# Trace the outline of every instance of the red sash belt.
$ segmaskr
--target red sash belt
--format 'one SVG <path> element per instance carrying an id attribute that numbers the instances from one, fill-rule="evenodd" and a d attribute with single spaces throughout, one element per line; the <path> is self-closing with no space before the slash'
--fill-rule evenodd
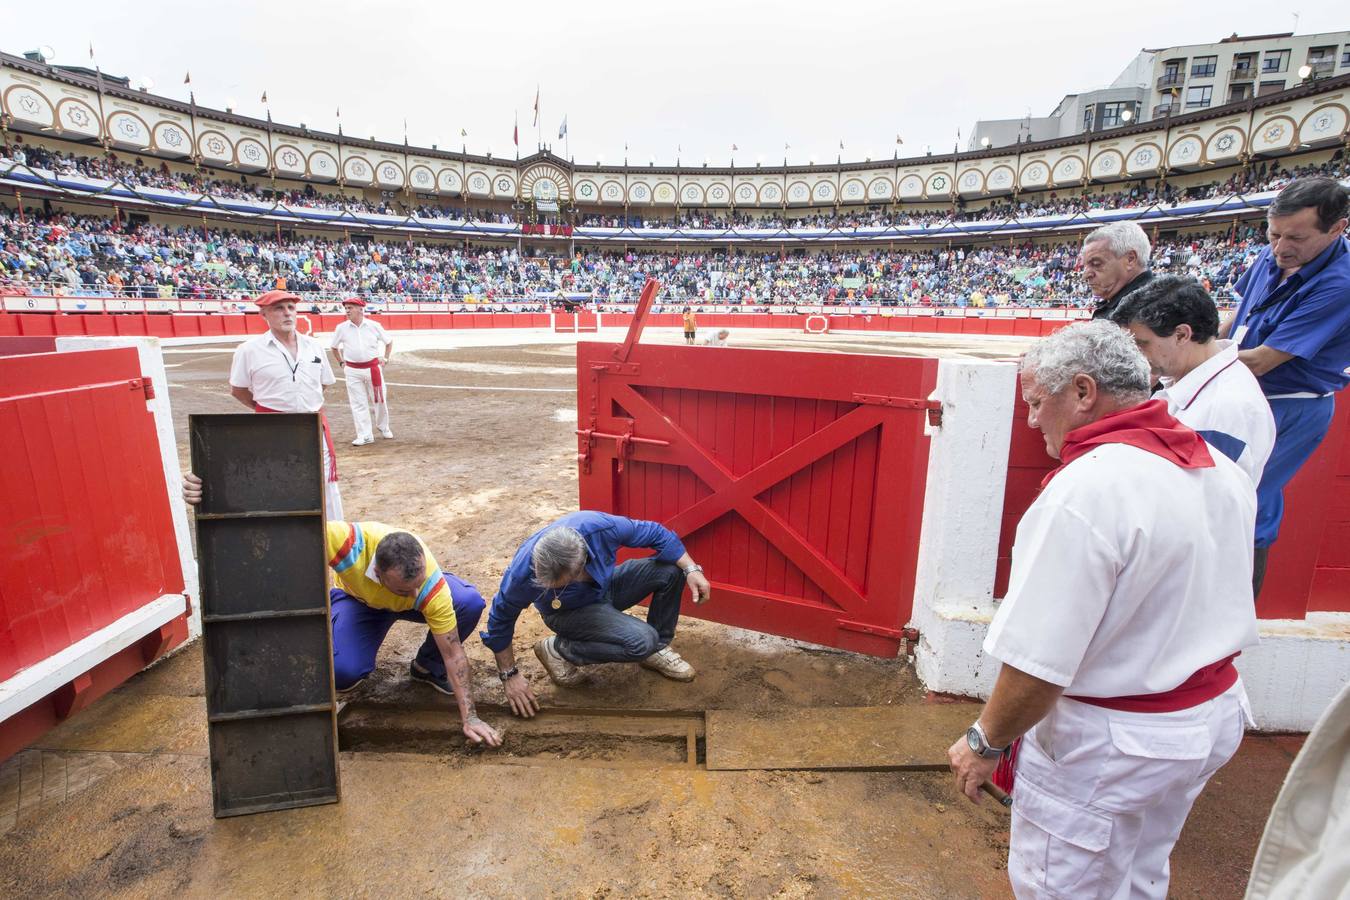
<path id="1" fill-rule="evenodd" d="M 375 404 L 384 403 L 382 369 L 381 360 L 377 357 L 365 362 L 344 361 L 346 366 L 361 369 L 370 369 L 374 399 Z"/>
<path id="2" fill-rule="evenodd" d="M 1238 673 L 1232 661 L 1240 654 L 1235 654 L 1199 669 L 1175 688 L 1159 693 L 1105 698 L 1065 695 L 1068 699 L 1117 711 L 1141 713 L 1167 713 L 1191 708 L 1220 696 L 1236 684 Z M 1023 738 L 1017 738 L 1000 762 L 991 779 L 995 786 L 1009 793 L 1015 784 L 1016 759 Z"/>
<path id="3" fill-rule="evenodd" d="M 328 481 L 335 482 L 339 480 L 336 454 L 325 412 L 321 409 L 319 413 L 321 420 L 322 433 L 329 462 L 329 470 Z M 256 412 L 263 413 L 280 413 L 281 411 L 265 407 L 255 402 L 254 407 Z"/>
<path id="4" fill-rule="evenodd" d="M 1222 695 L 1236 683 L 1238 673 L 1233 663 L 1237 653 L 1201 668 L 1175 688 L 1162 693 L 1105 698 L 1065 695 L 1070 699 L 1080 702 L 1117 711 L 1147 713 L 1163 713 L 1179 711 L 1193 707 Z"/>

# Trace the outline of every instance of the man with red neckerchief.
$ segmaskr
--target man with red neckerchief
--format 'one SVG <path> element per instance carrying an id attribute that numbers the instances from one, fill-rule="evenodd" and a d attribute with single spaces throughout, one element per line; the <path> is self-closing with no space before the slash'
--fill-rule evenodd
<path id="1" fill-rule="evenodd" d="M 1021 363 L 1022 392 L 1030 408 L 1028 423 L 1042 432 L 1050 455 L 1061 461 L 1017 527 L 1009 589 L 991 625 L 983 651 L 1003 663 L 991 696 L 974 725 L 948 750 L 958 789 L 978 803 L 980 786 L 990 775 L 1015 775 L 1009 860 L 1010 883 L 1018 897 L 1165 898 L 1168 886 L 1170 853 L 1194 801 L 1211 775 L 1234 754 L 1250 719 L 1245 693 L 1232 660 L 1258 639 L 1250 584 L 1256 491 L 1245 472 L 1168 413 L 1165 401 L 1149 400 L 1150 368 L 1129 334 L 1105 320 L 1072 324 L 1033 346 Z"/>

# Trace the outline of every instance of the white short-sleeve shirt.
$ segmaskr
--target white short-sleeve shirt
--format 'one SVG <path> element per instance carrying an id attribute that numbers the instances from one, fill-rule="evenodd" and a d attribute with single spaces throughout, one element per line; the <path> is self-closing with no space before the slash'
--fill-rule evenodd
<path id="1" fill-rule="evenodd" d="M 359 327 L 348 320 L 339 324 L 333 333 L 331 348 L 341 350 L 343 361 L 361 363 L 367 362 L 381 355 L 383 349 L 390 341 L 383 327 L 369 318 L 365 318 Z"/>
<path id="2" fill-rule="evenodd" d="M 244 341 L 236 350 L 232 362 L 229 380 L 230 386 L 250 389 L 256 403 L 271 410 L 296 413 L 320 411 L 324 406 L 323 387 L 336 382 L 326 351 L 319 342 L 310 336 L 297 334 L 297 353 L 295 357 L 269 332 Z"/>
<path id="3" fill-rule="evenodd" d="M 728 339 L 720 337 L 720 329 L 714 329 L 701 332 L 696 339 L 698 343 L 706 346 L 723 347 L 727 346 Z"/>
<path id="4" fill-rule="evenodd" d="M 1237 345 L 1231 340 L 1218 341 L 1221 351 L 1180 379 L 1161 378 L 1163 388 L 1154 396 L 1167 402 L 1170 413 L 1187 426 L 1200 433 L 1211 447 L 1236 462 L 1248 475 L 1254 485 L 1258 484 L 1273 447 L 1277 431 L 1270 405 L 1254 375 L 1239 359 Z"/>
<path id="5" fill-rule="evenodd" d="M 1065 687 L 1068 695 L 1114 697 L 1159 693 L 1173 689 L 1198 670 L 1258 642 L 1252 588 L 1252 542 L 1256 505 L 1254 486 L 1236 463 L 1215 452 L 1213 468 L 1184 469 L 1153 453 L 1121 443 L 1098 446 L 1060 470 L 1024 515 L 1016 531 L 1009 588 L 984 641 L 984 652 L 1036 678 Z"/>

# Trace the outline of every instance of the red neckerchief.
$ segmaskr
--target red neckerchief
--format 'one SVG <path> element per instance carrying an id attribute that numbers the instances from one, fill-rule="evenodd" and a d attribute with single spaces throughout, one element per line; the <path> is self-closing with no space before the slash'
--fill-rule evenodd
<path id="1" fill-rule="evenodd" d="M 1095 447 L 1103 444 L 1122 443 L 1151 452 L 1183 468 L 1192 469 L 1214 467 L 1214 461 L 1202 437 L 1168 413 L 1166 402 L 1158 398 L 1104 417 L 1094 422 L 1068 432 L 1061 450 L 1060 466 L 1048 473 L 1041 485 L 1042 489 L 1066 466 Z"/>

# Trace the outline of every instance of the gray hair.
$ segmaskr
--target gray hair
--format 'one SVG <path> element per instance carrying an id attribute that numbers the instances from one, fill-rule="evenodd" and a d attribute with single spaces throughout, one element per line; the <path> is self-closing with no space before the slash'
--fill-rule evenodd
<path id="1" fill-rule="evenodd" d="M 1089 234 L 1084 240 L 1084 245 L 1098 241 L 1106 242 L 1111 253 L 1119 258 L 1131 251 L 1135 253 L 1140 265 L 1146 267 L 1151 256 L 1151 246 L 1145 231 L 1136 222 L 1114 222 L 1098 228 Z"/>
<path id="2" fill-rule="evenodd" d="M 1142 402 L 1148 399 L 1151 385 L 1150 366 L 1128 331 L 1106 319 L 1074 323 L 1036 342 L 1023 357 L 1019 367 L 1020 374 L 1032 376 L 1038 385 L 1051 395 L 1061 393 L 1079 373 L 1091 377 L 1101 392 L 1124 402 Z"/>
<path id="3" fill-rule="evenodd" d="M 577 530 L 567 526 L 555 526 L 544 531 L 537 540 L 532 551 L 531 560 L 535 583 L 540 586 L 552 585 L 564 577 L 574 574 L 584 566 L 589 556 L 585 542 Z"/>

